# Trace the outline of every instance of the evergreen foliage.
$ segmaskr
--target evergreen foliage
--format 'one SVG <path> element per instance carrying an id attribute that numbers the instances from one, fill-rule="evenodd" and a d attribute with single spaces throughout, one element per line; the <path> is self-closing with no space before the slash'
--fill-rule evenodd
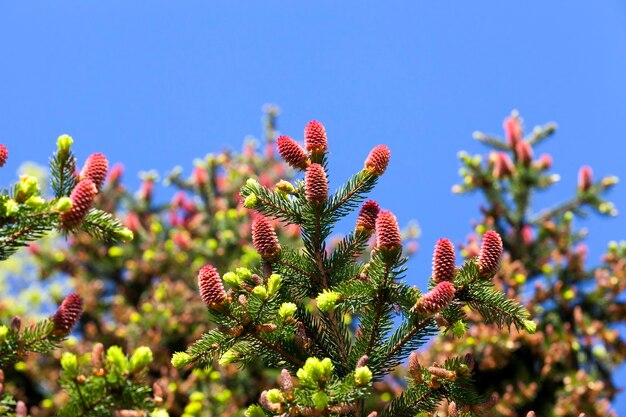
<path id="1" fill-rule="evenodd" d="M 442 328 L 463 327 L 465 308 L 480 311 L 487 322 L 533 332 L 534 326 L 526 309 L 494 288 L 489 276 L 482 273 L 475 259 L 470 259 L 460 268 L 452 281 L 438 284 L 431 279 L 431 292 L 423 295 L 403 282 L 406 272 L 397 220 L 390 212 L 380 212 L 376 221 L 376 246 L 369 257 L 364 253 L 372 232 L 358 226 L 332 249 L 325 243 L 339 220 L 355 210 L 373 188 L 389 162 L 389 151 L 383 144 L 376 147 L 365 160 L 364 168 L 330 196 L 326 196 L 327 164 L 327 146 L 325 131 L 319 122 L 311 122 L 319 133 L 315 138 L 318 145 L 309 149 L 310 138 L 304 137 L 312 164 L 306 170 L 306 181 L 296 180 L 290 194 L 262 186 L 252 178 L 240 190 L 248 206 L 282 227 L 295 224 L 301 229 L 302 250 L 280 247 L 271 251 L 273 231 L 263 227 L 253 231 L 255 247 L 265 259 L 251 269 L 241 269 L 224 274 L 227 290 L 222 283 L 207 279 L 202 270 L 198 277 L 203 294 L 224 292 L 222 296 L 205 299 L 216 329 L 207 332 L 184 352 L 175 353 L 171 362 L 178 367 L 206 367 L 216 358 L 222 363 L 236 362 L 242 364 L 260 355 L 270 367 L 284 368 L 282 387 L 263 391 L 257 404 L 248 409 L 248 416 L 287 415 L 319 416 L 354 415 L 375 415 L 365 402 L 374 381 L 380 381 L 439 330 L 439 323 L 445 323 Z M 404 393 L 379 410 L 383 416 L 412 416 L 420 412 L 431 413 L 444 398 L 472 411 L 478 411 L 486 401 L 474 392 L 470 383 L 470 370 L 465 360 L 452 358 L 414 373 Z M 283 381 L 297 375 L 300 388 L 294 389 Z M 394 321 L 400 319 L 402 324 L 394 330 Z"/>

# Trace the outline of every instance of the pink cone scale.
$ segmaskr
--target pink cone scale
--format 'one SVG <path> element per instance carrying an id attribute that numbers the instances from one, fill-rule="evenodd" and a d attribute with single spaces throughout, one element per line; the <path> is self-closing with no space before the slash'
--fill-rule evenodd
<path id="1" fill-rule="evenodd" d="M 101 190 L 107 175 L 109 164 L 106 156 L 101 153 L 94 153 L 89 156 L 85 162 L 80 174 L 80 180 L 90 179 L 95 184 L 98 191 Z"/>
<path id="2" fill-rule="evenodd" d="M 442 281 L 436 285 L 433 289 L 421 297 L 416 303 L 414 309 L 420 313 L 432 315 L 444 310 L 453 300 L 455 295 L 455 289 L 452 283 L 446 281 Z"/>
<path id="3" fill-rule="evenodd" d="M 252 227 L 252 233 L 253 245 L 257 252 L 266 260 L 271 261 L 275 260 L 280 256 L 281 250 L 276 233 L 273 228 L 268 219 L 260 215 L 253 220 Z"/>
<path id="4" fill-rule="evenodd" d="M 385 145 L 376 145 L 370 152 L 368 156 L 365 161 L 364 168 L 366 171 L 374 175 L 378 176 L 382 175 L 385 171 L 388 165 L 390 158 L 390 152 L 389 148 Z"/>
<path id="5" fill-rule="evenodd" d="M 86 179 L 77 184 L 70 195 L 70 199 L 72 203 L 72 207 L 69 211 L 61 213 L 61 227 L 66 230 L 71 230 L 77 228 L 82 222 L 90 209 L 97 194 L 97 189 L 92 180 Z"/>
<path id="6" fill-rule="evenodd" d="M 305 150 L 294 140 L 288 136 L 280 136 L 277 140 L 277 148 L 280 155 L 288 164 L 294 168 L 304 170 L 308 166 L 310 162 Z"/>
<path id="7" fill-rule="evenodd" d="M 361 231 L 367 232 L 371 234 L 375 230 L 376 224 L 376 220 L 380 211 L 379 205 L 373 200 L 369 200 L 363 204 L 359 212 L 356 223 L 356 230 Z"/>
<path id="8" fill-rule="evenodd" d="M 592 168 L 588 166 L 584 166 L 580 168 L 578 175 L 578 191 L 586 191 L 590 189 L 592 185 Z"/>
<path id="9" fill-rule="evenodd" d="M 379 248 L 384 248 L 393 249 L 401 247 L 401 236 L 397 220 L 391 211 L 380 211 L 380 212 L 376 220 L 375 228 L 376 232 L 376 246 Z"/>
<path id="10" fill-rule="evenodd" d="M 321 164 L 313 163 L 307 168 L 305 176 L 305 194 L 307 199 L 312 205 L 317 206 L 325 203 L 328 197 L 328 183 L 325 171 Z"/>
<path id="11" fill-rule="evenodd" d="M 314 153 L 322 153 L 326 151 L 328 147 L 327 139 L 327 135 L 324 126 L 320 122 L 316 120 L 311 120 L 306 126 L 304 130 L 305 147 L 309 152 Z"/>
<path id="12" fill-rule="evenodd" d="M 456 273 L 455 254 L 455 248 L 451 241 L 445 238 L 441 238 L 437 243 L 433 254 L 432 267 L 432 277 L 435 282 L 449 281 L 453 281 Z"/>
<path id="13" fill-rule="evenodd" d="M 498 269 L 503 251 L 503 244 L 500 235 L 494 231 L 488 231 L 484 234 L 478 259 L 478 263 L 481 273 L 486 274 L 494 274 Z"/>
<path id="14" fill-rule="evenodd" d="M 55 313 L 52 317 L 52 320 L 54 324 L 54 331 L 62 335 L 67 335 L 77 323 L 83 311 L 83 303 L 81 298 L 77 293 L 72 293 L 65 298 Z"/>
<path id="15" fill-rule="evenodd" d="M 208 307 L 212 307 L 224 301 L 226 296 L 221 278 L 217 270 L 212 265 L 208 264 L 200 269 L 198 273 L 198 285 L 201 298 Z"/>

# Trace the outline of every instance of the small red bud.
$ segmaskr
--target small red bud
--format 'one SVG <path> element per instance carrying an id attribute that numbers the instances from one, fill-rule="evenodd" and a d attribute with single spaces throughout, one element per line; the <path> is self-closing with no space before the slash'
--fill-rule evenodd
<path id="1" fill-rule="evenodd" d="M 312 153 L 322 153 L 326 151 L 328 147 L 327 141 L 327 137 L 325 129 L 323 125 L 319 122 L 315 120 L 311 120 L 306 126 L 304 130 L 305 145 L 306 149 Z"/>
<path id="2" fill-rule="evenodd" d="M 61 228 L 67 230 L 71 230 L 76 228 L 80 225 L 90 209 L 97 194 L 97 188 L 93 181 L 89 179 L 85 179 L 77 184 L 70 195 L 70 199 L 72 203 L 72 207 L 69 211 L 61 213 Z"/>
<path id="3" fill-rule="evenodd" d="M 587 191 L 591 188 L 592 184 L 592 169 L 588 166 L 584 166 L 580 168 L 578 175 L 578 190 L 582 192 Z"/>
<path id="4" fill-rule="evenodd" d="M 521 164 L 525 166 L 529 166 L 532 161 L 533 157 L 533 151 L 530 143 L 522 140 L 516 144 L 515 150 L 518 160 Z"/>
<path id="5" fill-rule="evenodd" d="M 478 264 L 482 273 L 485 274 L 494 274 L 498 269 L 503 251 L 503 244 L 500 235 L 494 231 L 488 231 L 484 234 L 478 260 Z"/>
<path id="6" fill-rule="evenodd" d="M 376 145 L 371 151 L 365 161 L 365 165 L 364 169 L 368 172 L 374 175 L 378 176 L 382 175 L 385 171 L 389 162 L 390 158 L 390 153 L 389 148 L 385 145 Z"/>
<path id="7" fill-rule="evenodd" d="M 424 314 L 433 315 L 443 310 L 453 301 L 455 294 L 455 289 L 452 283 L 446 281 L 442 281 L 436 285 L 433 289 L 418 299 L 414 307 L 416 311 Z"/>
<path id="8" fill-rule="evenodd" d="M 324 204 L 328 197 L 328 183 L 325 171 L 321 164 L 314 163 L 307 168 L 305 176 L 305 194 L 307 199 L 312 205 L 316 206 Z"/>
<path id="9" fill-rule="evenodd" d="M 268 219 L 260 215 L 253 220 L 252 227 L 252 233 L 253 245 L 258 253 L 265 259 L 269 261 L 275 260 L 280 256 L 281 250 L 276 233 L 273 228 Z"/>
<path id="10" fill-rule="evenodd" d="M 77 323 L 83 311 L 83 303 L 81 298 L 77 293 L 72 293 L 65 298 L 55 313 L 52 317 L 52 320 L 54 324 L 54 333 L 59 335 L 66 336 Z"/>
<path id="11" fill-rule="evenodd" d="M 120 181 L 123 174 L 124 169 L 123 165 L 118 163 L 113 166 L 109 172 L 108 181 L 112 183 L 117 183 Z"/>
<path id="12" fill-rule="evenodd" d="M 370 234 L 375 230 L 376 220 L 380 211 L 380 208 L 374 200 L 370 200 L 365 202 L 359 212 L 356 223 L 356 230 L 366 232 Z"/>
<path id="13" fill-rule="evenodd" d="M 539 158 L 538 164 L 538 168 L 543 170 L 547 170 L 551 168 L 552 164 L 552 159 L 551 155 L 547 154 L 542 154 Z"/>
<path id="14" fill-rule="evenodd" d="M 396 217 L 389 211 L 380 211 L 376 221 L 375 227 L 377 236 L 376 237 L 376 246 L 379 248 L 395 249 L 401 246 L 401 235 Z"/>
<path id="15" fill-rule="evenodd" d="M 212 265 L 208 264 L 199 270 L 198 277 L 198 285 L 201 298 L 207 306 L 211 307 L 215 304 L 218 304 L 225 300 L 226 295 L 221 278 L 217 270 Z"/>
<path id="16" fill-rule="evenodd" d="M 0 144 L 0 167 L 4 166 L 8 158 L 8 150 L 6 146 L 2 144 Z"/>
<path id="17" fill-rule="evenodd" d="M 277 145 L 278 151 L 281 156 L 288 164 L 294 168 L 304 170 L 310 163 L 309 159 L 304 149 L 294 140 L 288 136 L 280 136 L 277 140 Z"/>
<path id="18" fill-rule="evenodd" d="M 512 149 L 516 149 L 515 148 L 518 142 L 522 140 L 522 127 L 519 118 L 515 116 L 510 117 L 506 118 L 503 124 L 504 129 L 507 141 Z"/>
<path id="19" fill-rule="evenodd" d="M 501 179 L 510 176 L 515 172 L 515 168 L 512 162 L 507 154 L 503 152 L 498 152 L 492 157 L 494 162 L 493 171 L 493 176 L 498 179 Z"/>
<path id="20" fill-rule="evenodd" d="M 81 171 L 79 179 L 83 180 L 88 179 L 94 183 L 98 191 L 102 188 L 107 175 L 109 164 L 106 156 L 101 153 L 94 153 L 88 157 Z"/>
<path id="21" fill-rule="evenodd" d="M 432 262 L 432 277 L 435 282 L 449 281 L 453 281 L 456 273 L 455 254 L 455 248 L 451 241 L 445 238 L 441 238 L 436 244 Z"/>

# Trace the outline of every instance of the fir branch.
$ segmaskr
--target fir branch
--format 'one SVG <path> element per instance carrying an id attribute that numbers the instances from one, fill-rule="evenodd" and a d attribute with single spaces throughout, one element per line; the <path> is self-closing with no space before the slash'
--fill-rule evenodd
<path id="1" fill-rule="evenodd" d="M 434 411 L 438 404 L 444 397 L 444 391 L 442 388 L 436 389 L 431 388 L 425 383 L 421 383 L 410 387 L 404 391 L 401 395 L 395 398 L 389 405 L 379 416 L 382 417 L 414 417 L 416 413 L 421 412 L 430 413 Z"/>
<path id="2" fill-rule="evenodd" d="M 438 329 L 432 317 L 428 317 L 415 324 L 412 320 L 405 321 L 390 338 L 386 343 L 383 350 L 384 354 L 384 358 L 382 361 L 385 370 L 392 369 L 401 363 L 401 361 L 407 357 L 411 351 L 415 350 L 426 342 L 427 338 L 437 333 Z"/>
<path id="3" fill-rule="evenodd" d="M 525 322 L 530 316 L 526 308 L 513 300 L 508 299 L 503 293 L 494 289 L 491 283 L 478 281 L 464 290 L 457 292 L 458 299 L 465 302 L 473 309 L 479 312 L 487 322 L 494 323 L 502 328 L 505 324 L 509 327 L 513 324 L 519 330 L 525 329 Z"/>
<path id="4" fill-rule="evenodd" d="M 367 193 L 372 191 L 378 180 L 378 176 L 371 174 L 363 169 L 353 176 L 339 189 L 329 199 L 327 211 L 330 215 L 332 220 L 336 220 L 345 216 L 352 212 L 365 198 Z"/>
<path id="5" fill-rule="evenodd" d="M 71 150 L 67 149 L 66 151 L 56 151 L 50 161 L 50 175 L 51 187 L 56 198 L 58 198 L 69 195 L 77 183 L 77 179 L 75 176 L 76 167 L 75 166 L 76 159 Z"/>
<path id="6" fill-rule="evenodd" d="M 241 188 L 241 195 L 245 197 L 250 195 L 254 195 L 257 201 L 254 208 L 269 217 L 277 219 L 287 223 L 296 224 L 301 224 L 303 220 L 299 205 L 291 198 L 286 198 L 272 190 L 259 184 L 257 181 L 249 181 Z"/>
<path id="7" fill-rule="evenodd" d="M 503 151 L 510 151 L 510 146 L 505 142 L 497 138 L 492 136 L 488 136 L 481 133 L 474 135 L 474 138 L 478 141 L 492 148 Z"/>
<path id="8" fill-rule="evenodd" d="M 110 214 L 101 210 L 91 208 L 82 223 L 80 228 L 94 238 L 107 242 L 115 242 L 123 240 L 119 234 L 125 228 L 121 222 Z"/>

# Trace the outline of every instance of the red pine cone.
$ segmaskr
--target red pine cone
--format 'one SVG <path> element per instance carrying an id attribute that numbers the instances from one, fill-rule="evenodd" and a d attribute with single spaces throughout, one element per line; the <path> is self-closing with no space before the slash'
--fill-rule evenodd
<path id="1" fill-rule="evenodd" d="M 277 149 L 282 158 L 291 166 L 298 169 L 306 169 L 310 162 L 305 150 L 294 140 L 288 136 L 280 136 L 277 140 Z"/>
<path id="2" fill-rule="evenodd" d="M 198 277 L 198 285 L 201 298 L 206 305 L 210 307 L 214 304 L 218 304 L 225 300 L 226 295 L 221 278 L 217 270 L 212 265 L 208 264 L 199 270 Z"/>
<path id="3" fill-rule="evenodd" d="M 514 116 L 512 116 L 505 119 L 503 126 L 505 133 L 509 146 L 514 150 L 518 142 L 522 140 L 522 127 L 519 118 Z"/>
<path id="4" fill-rule="evenodd" d="M 95 184 L 98 191 L 101 189 L 106 178 L 109 165 L 108 161 L 105 155 L 101 153 L 94 153 L 89 156 L 85 162 L 80 174 L 80 180 L 90 179 Z"/>
<path id="5" fill-rule="evenodd" d="M 314 163 L 307 168 L 305 176 L 305 194 L 308 201 L 315 206 L 320 205 L 325 203 L 328 197 L 328 181 L 323 167 L 320 164 Z"/>
<path id="6" fill-rule="evenodd" d="M 325 129 L 323 125 L 319 122 L 315 120 L 311 120 L 306 126 L 304 130 L 305 146 L 307 150 L 313 153 L 321 153 L 326 151 L 328 147 L 327 141 L 327 137 Z"/>
<path id="7" fill-rule="evenodd" d="M 276 259 L 280 256 L 281 250 L 276 233 L 273 228 L 268 219 L 260 215 L 253 220 L 252 227 L 252 233 L 253 245 L 258 253 L 265 259 L 271 261 Z"/>
<path id="8" fill-rule="evenodd" d="M 587 191 L 591 188 L 592 184 L 592 168 L 588 166 L 584 166 L 580 168 L 578 175 L 578 191 Z"/>
<path id="9" fill-rule="evenodd" d="M 4 166 L 8 158 L 8 150 L 6 146 L 2 144 L 0 144 L 0 167 Z"/>
<path id="10" fill-rule="evenodd" d="M 91 207 L 95 197 L 97 194 L 97 188 L 93 181 L 89 179 L 86 179 L 79 182 L 74 188 L 70 196 L 72 206 L 70 210 L 61 214 L 61 227 L 66 230 L 70 230 L 74 229 L 80 225 Z"/>
<path id="11" fill-rule="evenodd" d="M 436 285 L 433 289 L 418 299 L 414 307 L 415 310 L 421 313 L 431 315 L 439 312 L 443 310 L 453 301 L 455 294 L 455 289 L 452 283 L 446 281 L 442 281 Z"/>
<path id="12" fill-rule="evenodd" d="M 451 241 L 445 238 L 441 238 L 436 244 L 432 262 L 432 277 L 435 282 L 452 281 L 454 280 L 456 271 L 455 256 L 455 248 Z"/>
<path id="13" fill-rule="evenodd" d="M 377 236 L 376 237 L 376 246 L 379 248 L 385 247 L 391 249 L 401 247 L 401 235 L 396 217 L 389 211 L 380 211 L 376 221 L 375 227 Z"/>
<path id="14" fill-rule="evenodd" d="M 364 203 L 358 215 L 356 223 L 356 231 L 364 231 L 370 233 L 370 234 L 375 230 L 377 217 L 380 211 L 379 205 L 373 200 L 370 200 Z"/>
<path id="15" fill-rule="evenodd" d="M 494 231 L 488 231 L 484 234 L 478 259 L 478 263 L 480 270 L 483 274 L 494 274 L 498 269 L 503 251 L 503 244 L 500 235 Z"/>
<path id="16" fill-rule="evenodd" d="M 389 148 L 385 145 L 376 145 L 371 151 L 365 161 L 365 170 L 370 173 L 374 175 L 378 176 L 382 175 L 385 171 L 389 162 L 390 158 L 390 153 Z"/>
<path id="17" fill-rule="evenodd" d="M 54 332 L 61 335 L 65 335 L 69 334 L 70 330 L 76 325 L 82 314 L 83 308 L 83 303 L 81 298 L 77 293 L 72 293 L 65 298 L 55 313 L 52 317 L 52 320 L 54 324 Z"/>
<path id="18" fill-rule="evenodd" d="M 522 140 L 517 143 L 515 150 L 518 159 L 522 165 L 527 166 L 532 162 L 533 156 L 533 151 L 530 143 Z"/>

